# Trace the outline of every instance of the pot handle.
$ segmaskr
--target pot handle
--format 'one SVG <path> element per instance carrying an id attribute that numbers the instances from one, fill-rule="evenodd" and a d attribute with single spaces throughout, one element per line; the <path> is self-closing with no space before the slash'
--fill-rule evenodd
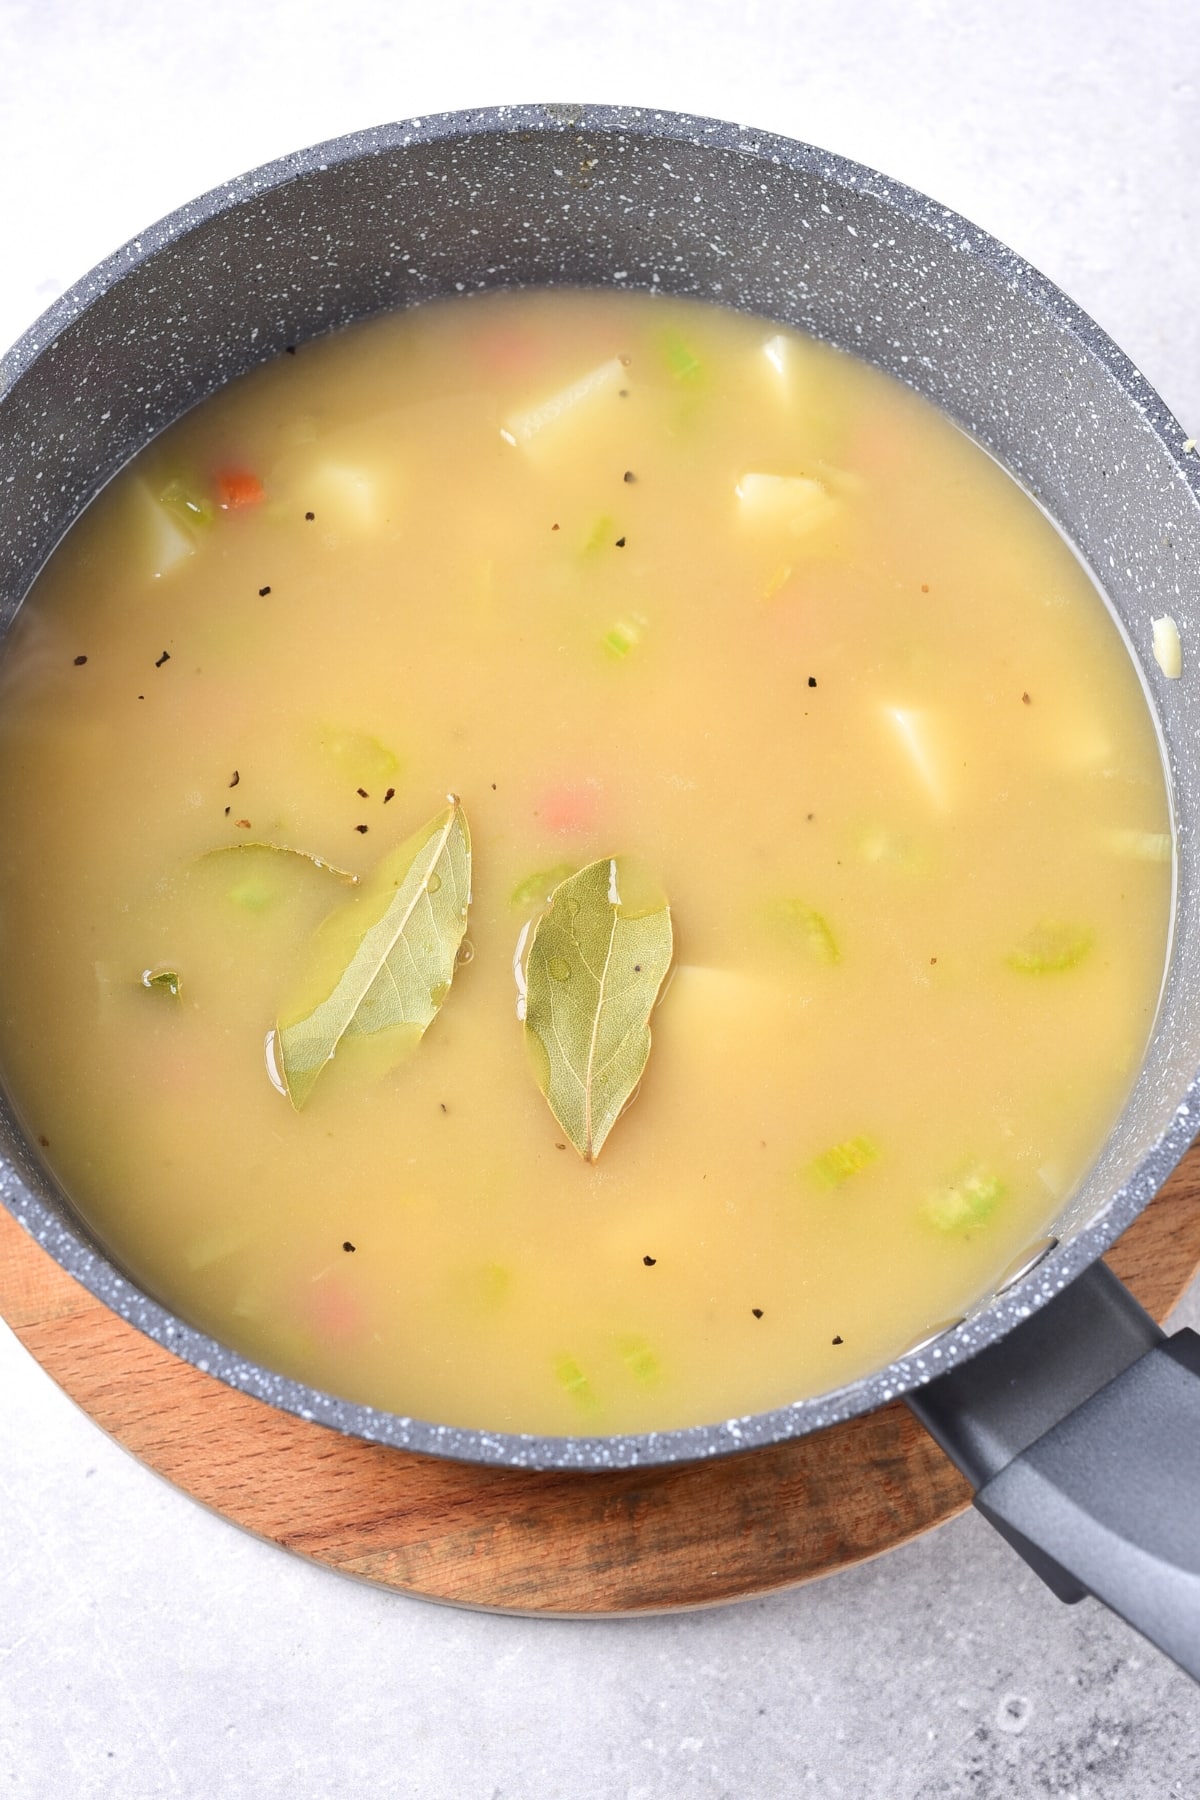
<path id="1" fill-rule="evenodd" d="M 1096 1263 L 1003 1338 L 906 1397 L 911 1409 L 976 1489 L 974 1504 L 1062 1600 L 1072 1602 L 1093 1594 L 1200 1681 L 1200 1335 L 1186 1328 L 1168 1338 L 1104 1264 Z"/>

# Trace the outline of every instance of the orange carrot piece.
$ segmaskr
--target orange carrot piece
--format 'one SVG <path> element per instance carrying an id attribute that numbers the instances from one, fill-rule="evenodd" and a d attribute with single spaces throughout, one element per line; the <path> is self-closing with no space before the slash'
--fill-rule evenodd
<path id="1" fill-rule="evenodd" d="M 237 469 L 224 469 L 217 472 L 215 486 L 219 505 L 223 510 L 236 511 L 260 504 L 264 497 L 264 486 L 257 476 L 248 471 Z"/>

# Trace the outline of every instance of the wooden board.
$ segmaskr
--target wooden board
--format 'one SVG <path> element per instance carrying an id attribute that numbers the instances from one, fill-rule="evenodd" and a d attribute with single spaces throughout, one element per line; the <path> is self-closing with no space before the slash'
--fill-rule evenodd
<path id="1" fill-rule="evenodd" d="M 429 1599 L 475 1607 L 560 1616 L 629 1614 L 705 1606 L 784 1588 L 880 1554 L 961 1511 L 970 1501 L 967 1485 L 900 1402 L 809 1437 L 699 1465 L 598 1474 L 528 1473 L 455 1464 L 355 1440 L 279 1412 L 202 1374 L 118 1319 L 73 1280 L 0 1207 L 0 1313 L 41 1366 L 94 1421 L 150 1468 L 231 1522 L 338 1571 Z M 1157 1318 L 1165 1318 L 1200 1266 L 1200 1153 L 1198 1146 L 1107 1259 Z"/>

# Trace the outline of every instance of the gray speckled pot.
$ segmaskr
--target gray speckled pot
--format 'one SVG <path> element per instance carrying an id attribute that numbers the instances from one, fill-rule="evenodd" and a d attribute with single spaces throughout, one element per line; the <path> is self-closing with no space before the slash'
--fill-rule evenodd
<path id="1" fill-rule="evenodd" d="M 1010 1330 L 1099 1256 L 1146 1204 L 1191 1141 L 1200 1047 L 1200 916 L 1192 839 L 1200 776 L 1200 723 L 1192 680 L 1165 682 L 1149 653 L 1152 616 L 1170 612 L 1181 625 L 1187 664 L 1200 624 L 1200 464 L 1154 392 L 1098 328 L 1035 270 L 961 218 L 878 174 L 801 144 L 713 121 L 632 110 L 543 106 L 450 115 L 387 126 L 290 156 L 191 203 L 115 254 L 49 310 L 0 363 L 0 586 L 6 627 L 41 564 L 79 511 L 129 457 L 203 395 L 295 341 L 382 309 L 487 286 L 559 282 L 653 288 L 738 306 L 812 331 L 879 364 L 935 401 L 989 447 L 1041 501 L 1101 576 L 1143 669 L 1168 748 L 1181 850 L 1174 949 L 1159 1025 L 1134 1093 L 1104 1151 L 1058 1226 L 1059 1244 L 969 1319 L 878 1374 L 812 1401 L 707 1427 L 638 1437 L 547 1439 L 469 1431 L 377 1412 L 301 1386 L 243 1360 L 175 1319 L 123 1277 L 87 1237 L 8 1118 L 0 1198 L 66 1269 L 122 1316 L 202 1369 L 286 1409 L 370 1439 L 475 1461 L 586 1469 L 707 1457 L 815 1429 L 877 1406 L 941 1373 Z"/>

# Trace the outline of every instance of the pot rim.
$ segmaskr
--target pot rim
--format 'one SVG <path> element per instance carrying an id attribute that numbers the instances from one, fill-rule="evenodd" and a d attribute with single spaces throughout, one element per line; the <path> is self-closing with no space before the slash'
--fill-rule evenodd
<path id="1" fill-rule="evenodd" d="M 697 1461 L 807 1434 L 885 1405 L 938 1376 L 1012 1330 L 1103 1254 L 1149 1202 L 1192 1143 L 1200 1072 L 1192 1075 L 1168 1125 L 1098 1216 L 1066 1243 L 1058 1244 L 965 1322 L 949 1328 L 883 1368 L 816 1397 L 711 1424 L 638 1434 L 557 1437 L 441 1425 L 344 1400 L 255 1364 L 180 1320 L 138 1288 L 28 1187 L 11 1161 L 0 1161 L 0 1200 L 66 1271 L 119 1316 L 205 1373 L 282 1410 L 370 1441 L 472 1463 L 585 1471 Z M 805 143 L 723 121 L 641 107 L 516 105 L 448 112 L 389 123 L 295 151 L 215 187 L 157 221 L 92 269 L 43 312 L 0 360 L 0 402 L 58 337 L 121 280 L 211 219 L 312 173 L 395 150 L 454 138 L 591 131 L 697 145 L 758 158 L 869 196 L 987 267 L 1073 336 L 1122 391 L 1200 500 L 1200 461 L 1183 450 L 1185 434 L 1154 389 L 1106 333 L 1047 276 L 959 214 L 878 171 Z"/>

